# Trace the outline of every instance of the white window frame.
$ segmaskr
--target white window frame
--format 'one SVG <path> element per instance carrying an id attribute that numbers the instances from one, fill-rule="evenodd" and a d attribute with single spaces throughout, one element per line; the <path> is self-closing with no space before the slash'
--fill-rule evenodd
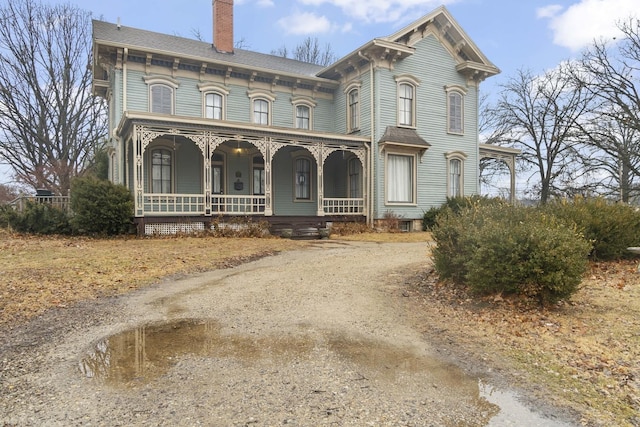
<path id="1" fill-rule="evenodd" d="M 461 151 L 453 151 L 445 153 L 446 162 L 447 192 L 447 197 L 464 197 L 464 165 L 468 155 Z M 455 183 L 452 176 L 453 172 L 452 167 L 452 161 L 458 161 L 460 165 L 459 176 L 459 182 Z M 456 187 L 459 189 L 458 194 L 456 194 Z"/>
<path id="2" fill-rule="evenodd" d="M 226 194 L 226 154 L 223 152 L 218 152 L 214 151 L 211 156 L 211 193 L 215 195 L 219 195 Z M 218 168 L 220 169 L 220 191 L 216 192 L 215 183 L 215 178 L 214 169 Z M 219 156 L 218 159 L 214 157 Z"/>
<path id="3" fill-rule="evenodd" d="M 361 87 L 362 83 L 358 80 L 347 85 L 344 90 L 346 101 L 346 113 L 347 133 L 353 133 L 360 130 L 361 114 Z M 351 101 L 351 94 L 353 93 L 357 94 L 357 101 L 353 105 Z"/>
<path id="4" fill-rule="evenodd" d="M 348 198 L 362 198 L 362 186 L 362 176 L 363 170 L 362 163 L 357 156 L 353 156 L 348 159 L 347 165 L 348 187 Z"/>
<path id="5" fill-rule="evenodd" d="M 171 92 L 171 110 L 170 115 L 174 115 L 176 110 L 176 93 L 179 86 L 178 81 L 170 77 L 166 76 L 157 76 L 154 75 L 150 76 L 144 76 L 143 78 L 145 82 L 148 86 L 148 111 L 153 113 L 160 114 L 164 113 L 157 113 L 153 111 L 153 88 L 156 86 L 163 86 L 168 88 Z"/>
<path id="6" fill-rule="evenodd" d="M 457 85 L 450 85 L 445 87 L 447 110 L 447 132 L 453 134 L 464 135 L 464 112 L 465 96 L 467 92 L 464 87 Z M 457 112 L 453 111 L 457 106 L 452 103 L 452 97 L 459 97 L 459 122 L 456 120 L 457 127 L 452 126 L 452 121 Z"/>
<path id="7" fill-rule="evenodd" d="M 216 120 L 226 120 L 226 113 L 227 97 L 229 93 L 229 90 L 221 86 L 214 84 L 199 84 L 198 87 L 202 95 L 202 117 L 207 119 Z M 207 117 L 207 97 L 210 95 L 217 95 L 221 97 L 221 117 L 217 119 Z"/>
<path id="8" fill-rule="evenodd" d="M 247 94 L 251 100 L 250 105 L 250 112 L 251 122 L 254 124 L 264 126 L 270 126 L 272 123 L 272 105 L 276 98 L 274 95 L 266 91 L 260 90 L 252 90 L 247 92 Z M 266 102 L 267 108 L 266 114 L 267 116 L 267 123 L 260 123 L 255 120 L 255 105 L 257 101 L 262 101 Z"/>
<path id="9" fill-rule="evenodd" d="M 402 206 L 417 206 L 417 171 L 418 155 L 413 151 L 409 151 L 393 150 L 389 151 L 385 150 L 385 205 Z M 410 196 L 408 200 L 390 200 L 393 196 L 391 180 L 394 178 L 390 169 L 391 158 L 395 156 L 409 158 L 411 161 L 411 175 L 409 178 L 410 183 L 411 183 Z"/>
<path id="10" fill-rule="evenodd" d="M 295 97 L 291 99 L 293 107 L 293 120 L 294 128 L 306 130 L 313 130 L 313 123 L 314 109 L 317 104 L 312 99 L 305 97 Z M 298 108 L 306 108 L 309 115 L 307 119 L 308 121 L 308 127 L 306 128 L 299 126 L 298 119 L 299 119 L 298 112 Z"/>
<path id="11" fill-rule="evenodd" d="M 263 156 L 259 154 L 252 157 L 252 166 L 251 189 L 252 195 L 265 195 L 265 164 Z M 260 181 L 259 188 L 256 188 L 256 172 L 260 171 L 259 172 Z M 257 158 L 260 161 L 256 161 Z"/>
<path id="12" fill-rule="evenodd" d="M 417 126 L 417 111 L 416 111 L 418 92 L 418 88 L 420 84 L 420 80 L 411 75 L 403 74 L 404 75 L 395 76 L 396 83 L 397 103 L 397 123 L 398 127 L 415 129 Z M 412 97 L 409 104 L 410 112 L 408 123 L 404 120 L 404 114 L 400 114 L 404 111 L 403 106 L 403 98 L 401 97 L 403 93 L 402 89 L 405 85 L 412 89 Z"/>

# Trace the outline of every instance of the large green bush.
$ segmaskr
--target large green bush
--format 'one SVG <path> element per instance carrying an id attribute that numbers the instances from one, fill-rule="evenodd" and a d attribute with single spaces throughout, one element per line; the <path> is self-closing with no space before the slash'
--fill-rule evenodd
<path id="1" fill-rule="evenodd" d="M 573 227 L 568 227 L 564 222 L 533 208 L 497 205 L 493 206 L 472 207 L 455 214 L 451 211 L 441 216 L 433 232 L 437 246 L 434 250 L 435 267 L 440 276 L 464 284 L 477 293 L 514 293 L 537 298 L 543 303 L 550 303 L 568 297 L 576 291 L 587 266 L 587 256 L 591 249 L 590 243 Z"/>
<path id="2" fill-rule="evenodd" d="M 23 210 L 20 212 L 13 211 L 13 209 L 5 211 L 6 218 L 9 226 L 14 230 L 21 233 L 44 234 L 69 234 L 71 230 L 68 216 L 66 212 L 47 203 L 43 203 L 36 201 L 27 201 Z"/>
<path id="3" fill-rule="evenodd" d="M 437 218 L 446 211 L 450 211 L 457 214 L 464 210 L 473 207 L 486 206 L 503 205 L 507 203 L 504 200 L 499 198 L 491 198 L 486 196 L 474 195 L 473 196 L 455 197 L 448 197 L 445 202 L 439 207 L 433 207 L 431 208 L 423 214 L 422 227 L 423 231 L 428 231 L 433 229 L 437 222 Z"/>
<path id="4" fill-rule="evenodd" d="M 547 212 L 563 220 L 569 224 L 575 224 L 588 240 L 592 241 L 594 247 L 590 257 L 595 260 L 614 260 L 634 256 L 625 248 L 640 245 L 640 212 L 637 208 L 624 204 L 608 201 L 602 198 L 579 198 L 570 201 L 562 200 L 547 204 L 543 209 Z"/>
<path id="5" fill-rule="evenodd" d="M 92 177 L 77 178 L 72 182 L 70 206 L 73 213 L 71 220 L 71 224 L 75 233 L 84 234 L 115 235 L 129 233 L 131 229 L 133 210 L 133 202 L 130 192 L 126 187 Z"/>

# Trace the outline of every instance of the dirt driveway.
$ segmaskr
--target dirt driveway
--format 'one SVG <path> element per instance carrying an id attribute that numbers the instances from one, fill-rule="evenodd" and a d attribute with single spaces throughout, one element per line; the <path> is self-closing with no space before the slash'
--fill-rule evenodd
<path id="1" fill-rule="evenodd" d="M 234 267 L 185 278 L 176 278 L 119 298 L 92 301 L 52 311 L 20 328 L 0 332 L 1 389 L 0 425 L 106 425 L 311 426 L 324 425 L 355 426 L 564 425 L 548 407 L 531 410 L 517 402 L 511 393 L 494 387 L 495 379 L 471 360 L 464 369 L 442 359 L 426 339 L 414 315 L 409 316 L 402 294 L 406 276 L 429 263 L 426 243 L 380 243 L 321 241 L 303 250 L 289 252 Z"/>

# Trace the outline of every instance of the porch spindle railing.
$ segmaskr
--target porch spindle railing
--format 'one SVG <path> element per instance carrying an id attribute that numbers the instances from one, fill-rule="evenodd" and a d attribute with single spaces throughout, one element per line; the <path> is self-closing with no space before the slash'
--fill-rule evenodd
<path id="1" fill-rule="evenodd" d="M 145 193 L 143 201 L 145 214 L 169 215 L 180 214 L 205 214 L 205 200 L 204 195 L 198 194 L 177 194 L 155 193 Z"/>
<path id="2" fill-rule="evenodd" d="M 323 208 L 325 214 L 354 215 L 360 215 L 364 214 L 364 198 L 323 198 Z"/>
<path id="3" fill-rule="evenodd" d="M 212 213 L 218 213 L 232 215 L 250 215 L 263 214 L 265 210 L 266 200 L 266 196 L 248 195 L 212 195 L 212 205 L 211 209 Z"/>

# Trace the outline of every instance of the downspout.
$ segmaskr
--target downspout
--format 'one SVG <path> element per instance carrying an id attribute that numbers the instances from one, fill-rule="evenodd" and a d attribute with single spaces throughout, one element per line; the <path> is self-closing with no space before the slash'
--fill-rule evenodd
<path id="1" fill-rule="evenodd" d="M 373 214 L 374 216 L 374 195 L 376 178 L 375 177 L 374 149 L 375 121 L 375 112 L 374 91 L 375 81 L 373 60 L 369 57 L 358 50 L 358 55 L 369 62 L 370 74 L 370 121 L 371 125 L 370 134 L 369 164 L 370 174 L 368 181 L 369 186 L 368 195 L 369 193 L 368 202 L 368 216 L 367 221 L 369 226 L 373 227 L 374 223 Z"/>
<path id="2" fill-rule="evenodd" d="M 123 65 L 122 76 L 123 74 L 122 83 L 123 86 L 122 91 L 122 110 L 121 117 L 124 115 L 127 109 L 127 74 L 128 52 L 128 48 L 125 46 L 123 54 Z M 123 147 L 125 160 L 124 161 L 124 170 L 121 175 L 120 180 L 121 184 L 123 181 L 128 185 L 131 177 L 128 176 L 129 172 L 128 157 L 127 138 L 120 136 L 121 144 L 118 144 Z"/>

